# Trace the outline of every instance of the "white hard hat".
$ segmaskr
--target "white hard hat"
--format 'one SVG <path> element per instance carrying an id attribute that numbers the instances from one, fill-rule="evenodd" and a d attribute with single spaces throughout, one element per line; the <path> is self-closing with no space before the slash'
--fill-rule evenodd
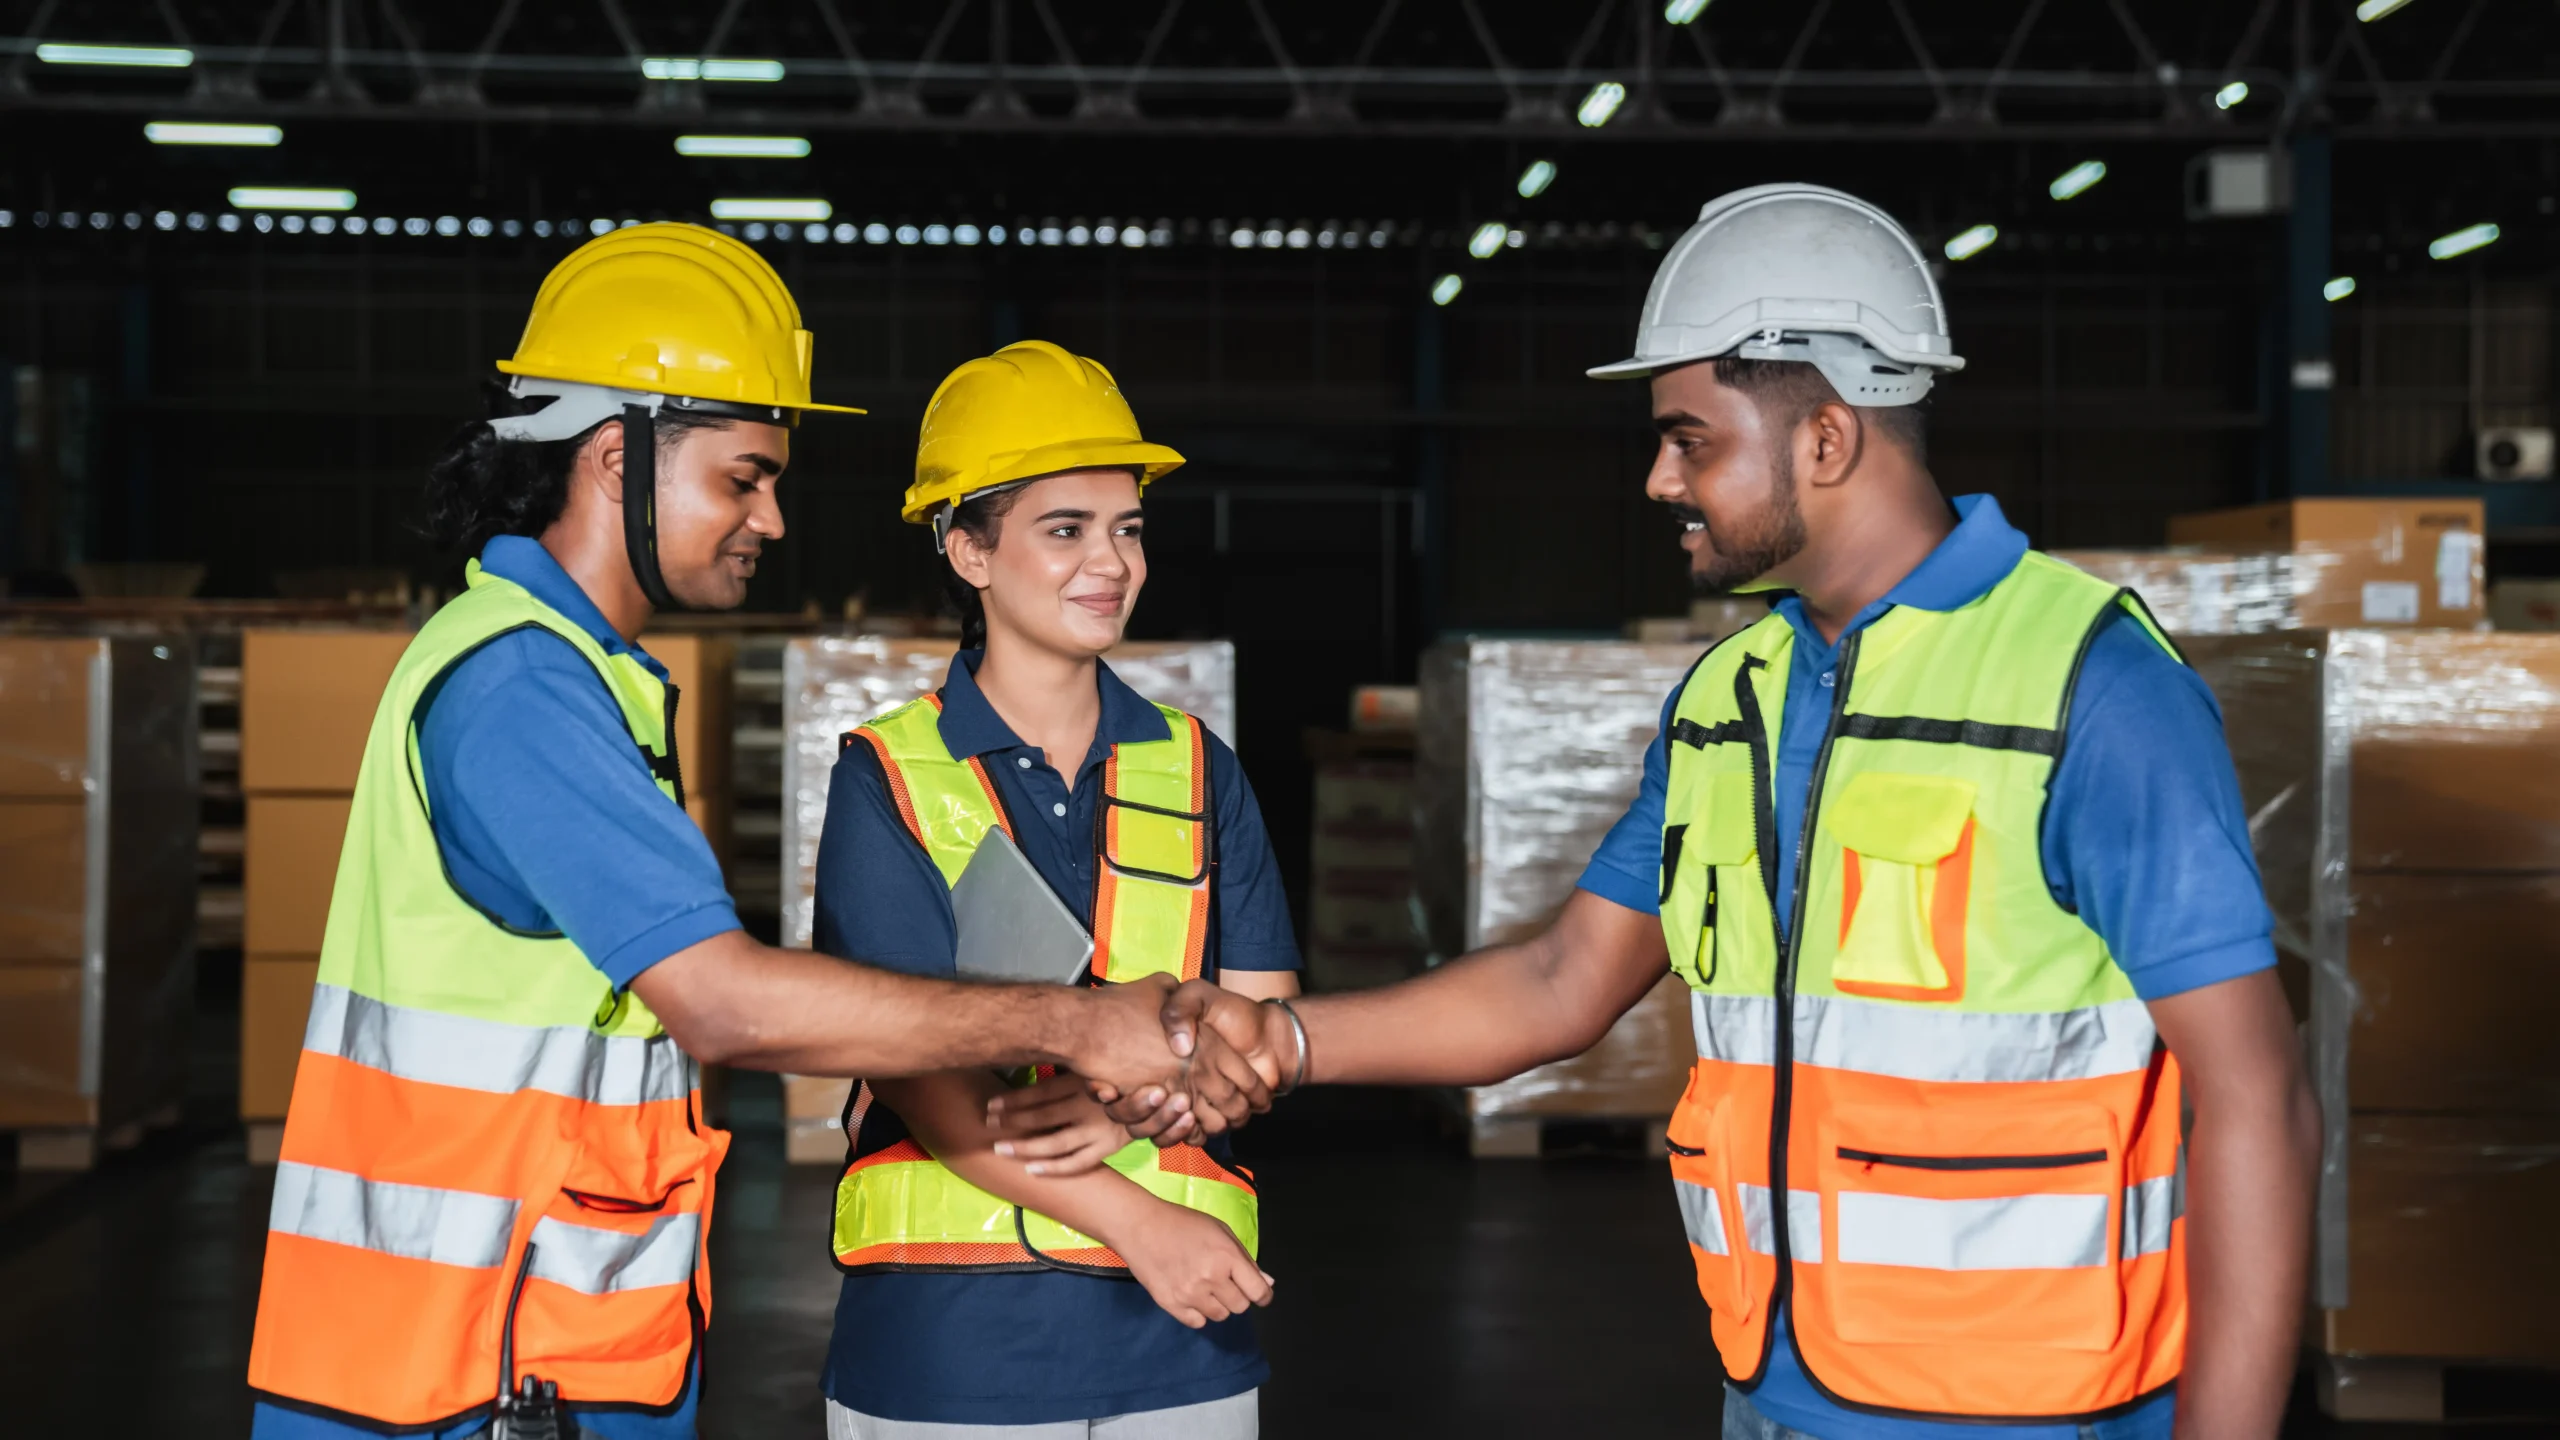
<path id="1" fill-rule="evenodd" d="M 1881 407 L 1913 404 L 1928 392 L 1935 371 L 1955 371 L 1965 363 L 1952 349 L 1939 293 L 1925 258 L 1906 232 L 1885 212 L 1844 192 L 1809 184 L 1780 183 L 1733 191 L 1706 204 L 1695 224 L 1674 244 L 1655 275 L 1644 305 L 1633 358 L 1587 371 L 1594 379 L 1636 378 L 1695 361 L 1725 356 L 1812 363 L 1852 405 Z"/>

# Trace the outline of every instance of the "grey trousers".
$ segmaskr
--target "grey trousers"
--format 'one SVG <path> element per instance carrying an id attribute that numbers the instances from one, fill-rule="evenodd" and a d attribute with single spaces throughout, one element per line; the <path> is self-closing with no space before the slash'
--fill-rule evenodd
<path id="1" fill-rule="evenodd" d="M 1085 1420 L 1025 1425 L 981 1425 L 887 1420 L 852 1411 L 830 1400 L 827 1406 L 827 1440 L 1258 1440 L 1258 1389 L 1238 1395 L 1206 1403 Z"/>

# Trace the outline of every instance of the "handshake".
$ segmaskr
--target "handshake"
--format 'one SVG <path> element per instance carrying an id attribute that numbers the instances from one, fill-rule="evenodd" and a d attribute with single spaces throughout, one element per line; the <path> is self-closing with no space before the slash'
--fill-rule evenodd
<path id="1" fill-rule="evenodd" d="M 1059 1060 L 1084 1079 L 1092 1096 L 1129 1135 L 1169 1146 L 1223 1133 L 1241 1126 L 1304 1078 L 1303 1034 L 1278 1003 L 1258 1003 L 1199 979 L 1177 984 L 1170 976 L 1159 975 L 1093 989 L 1055 992 L 1075 1007 L 1057 1049 Z M 1009 1101 L 1022 1106 L 1033 1092 L 1014 1092 L 989 1101 L 988 1120 L 999 1124 Z"/>

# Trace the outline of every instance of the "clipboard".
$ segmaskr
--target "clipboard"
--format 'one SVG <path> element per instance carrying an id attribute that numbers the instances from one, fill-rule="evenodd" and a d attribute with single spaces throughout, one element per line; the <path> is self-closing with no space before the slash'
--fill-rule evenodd
<path id="1" fill-rule="evenodd" d="M 1017 982 L 1073 984 L 1083 975 L 1095 947 L 1093 939 L 1001 827 L 990 827 L 949 895 L 957 929 L 956 965 L 959 975 L 972 978 Z"/>

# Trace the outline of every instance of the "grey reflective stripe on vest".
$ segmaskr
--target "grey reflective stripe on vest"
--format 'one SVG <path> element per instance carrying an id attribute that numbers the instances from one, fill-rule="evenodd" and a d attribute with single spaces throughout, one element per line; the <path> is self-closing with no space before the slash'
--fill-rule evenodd
<path id="1" fill-rule="evenodd" d="M 1821 1263 L 1824 1257 L 1820 1194 L 1791 1189 L 1788 1195 L 1788 1240 L 1792 1259 L 1801 1263 Z M 1776 1255 L 1771 1217 L 1770 1188 L 1744 1182 L 1737 1186 L 1744 1221 L 1746 1242 L 1756 1253 Z"/>
<path id="2" fill-rule="evenodd" d="M 2183 1216 L 2187 1156 L 2182 1142 L 2178 1151 L 2176 1168 L 2171 1175 L 2140 1181 L 2125 1187 L 2123 1231 L 2121 1257 L 2127 1260 L 2170 1248 L 2173 1221 Z"/>
<path id="3" fill-rule="evenodd" d="M 1706 1253 L 1721 1256 L 1730 1253 L 1722 1217 L 1715 1192 L 1711 1188 L 1675 1178 L 1675 1194 L 1689 1242 Z"/>
<path id="4" fill-rule="evenodd" d="M 2109 1263 L 2108 1195 L 2038 1194 L 1976 1199 L 1941 1199 L 1843 1190 L 1837 1197 L 1837 1252 L 1841 1262 L 1955 1271 L 2079 1268 Z"/>
<path id="5" fill-rule="evenodd" d="M 2007 1013 L 1940 1011 L 1840 997 L 1798 995 L 1794 1003 L 1794 1059 L 1801 1064 L 1931 1082 L 2036 1082 L 2074 1080 L 2141 1071 L 2152 1061 L 2158 1035 L 2143 1001 L 2131 998 L 2063 1012 Z M 1762 1066 L 1774 1064 L 1773 997 L 1691 992 L 1692 1026 L 1698 1055 L 1703 1059 Z"/>
<path id="6" fill-rule="evenodd" d="M 547 1216 L 537 1221 L 531 1236 L 534 1251 L 531 1275 L 591 1295 L 686 1283 L 693 1275 L 700 1244 L 700 1219 L 696 1213 L 680 1213 L 655 1218 L 644 1232 L 634 1233 L 572 1224 Z"/>
<path id="7" fill-rule="evenodd" d="M 683 1098 L 695 1085 L 693 1061 L 668 1037 L 605 1036 L 584 1028 L 523 1026 L 388 1004 L 332 984 L 315 986 L 303 1048 L 414 1081 L 496 1093 L 534 1090 L 599 1104 L 626 1105 Z"/>
<path id="8" fill-rule="evenodd" d="M 475 1269 L 496 1267 L 505 1260 L 518 1206 L 515 1198 L 363 1178 L 349 1172 L 283 1161 L 277 1166 L 270 1220 L 270 1231 L 374 1251 L 397 1257 Z"/>

